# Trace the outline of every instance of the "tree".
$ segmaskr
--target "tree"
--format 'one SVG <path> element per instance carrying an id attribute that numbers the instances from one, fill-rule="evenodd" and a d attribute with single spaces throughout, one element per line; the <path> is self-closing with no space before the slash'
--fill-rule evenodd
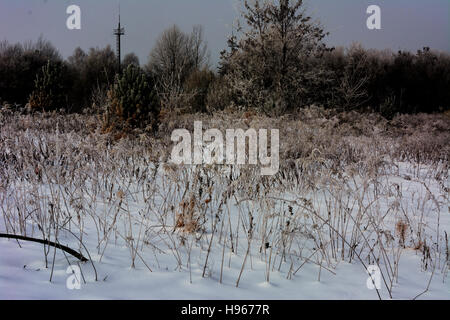
<path id="1" fill-rule="evenodd" d="M 6 41 L 0 42 L 0 100 L 4 100 L 9 102 L 22 104 L 26 103 L 30 94 L 34 88 L 34 83 L 36 76 L 46 64 L 50 61 L 54 63 L 63 61 L 61 56 L 55 47 L 48 41 L 41 37 L 35 42 L 27 42 L 23 44 L 10 44 Z"/>
<path id="2" fill-rule="evenodd" d="M 208 49 L 207 44 L 204 39 L 204 28 L 200 25 L 195 25 L 190 36 L 190 45 L 189 45 L 193 62 L 193 70 L 197 71 L 202 69 L 208 67 L 209 59 L 210 55 Z"/>
<path id="3" fill-rule="evenodd" d="M 31 94 L 29 100 L 29 105 L 32 110 L 47 111 L 57 110 L 59 108 L 64 108 L 66 100 L 65 92 L 67 88 L 64 84 L 64 79 L 63 74 L 65 73 L 63 64 L 59 62 L 57 63 L 51 63 L 50 60 L 48 62 L 36 76 L 35 84 L 35 88 Z"/>
<path id="4" fill-rule="evenodd" d="M 110 109 L 105 116 L 106 123 L 106 127 L 114 126 L 118 127 L 139 126 L 148 126 L 155 130 L 159 112 L 159 102 L 152 81 L 140 68 L 130 64 L 121 75 L 117 75 L 113 86 L 109 89 L 108 94 Z"/>
<path id="5" fill-rule="evenodd" d="M 175 25 L 162 33 L 150 54 L 148 63 L 146 67 L 148 71 L 152 73 L 157 80 L 158 92 L 165 107 L 171 108 L 178 107 L 188 99 L 190 94 L 186 93 L 183 86 L 186 80 L 192 72 L 202 69 L 207 64 L 208 50 L 203 38 L 203 30 L 201 26 L 195 26 L 191 34 L 187 34 L 183 32 Z"/>
<path id="6" fill-rule="evenodd" d="M 347 63 L 344 69 L 343 75 L 341 79 L 338 91 L 343 100 L 342 106 L 345 111 L 352 109 L 357 109 L 368 101 L 369 95 L 367 87 L 370 80 L 370 76 L 367 71 L 368 61 L 368 56 L 365 50 L 359 44 L 353 44 L 349 49 L 347 53 Z"/>
<path id="7" fill-rule="evenodd" d="M 80 48 L 75 49 L 73 55 L 68 58 L 69 67 L 75 78 L 75 82 L 73 87 L 71 100 L 74 102 L 76 111 L 81 111 L 82 108 L 89 106 L 94 91 L 99 91 L 107 89 L 114 81 L 114 77 L 118 70 L 117 57 L 109 45 L 108 47 L 102 49 L 98 48 L 91 48 L 87 54 Z"/>
<path id="8" fill-rule="evenodd" d="M 311 70 L 311 59 L 320 55 L 327 50 L 322 41 L 326 35 L 320 25 L 312 21 L 303 8 L 303 0 L 291 1 L 287 0 L 267 1 L 254 0 L 251 4 L 248 0 L 244 2 L 245 10 L 242 14 L 247 28 L 238 27 L 238 31 L 241 35 L 241 40 L 228 41 L 231 46 L 231 53 L 223 52 L 222 57 L 223 61 L 222 65 L 226 66 L 228 83 L 238 99 L 237 103 L 244 106 L 265 107 L 278 113 L 292 108 L 303 100 L 307 92 L 308 82 L 316 80 L 317 70 Z"/>
<path id="9" fill-rule="evenodd" d="M 122 63 L 124 69 L 127 69 L 128 66 L 131 65 L 138 67 L 140 66 L 140 62 L 138 56 L 134 53 L 130 53 L 126 55 L 125 56 Z"/>

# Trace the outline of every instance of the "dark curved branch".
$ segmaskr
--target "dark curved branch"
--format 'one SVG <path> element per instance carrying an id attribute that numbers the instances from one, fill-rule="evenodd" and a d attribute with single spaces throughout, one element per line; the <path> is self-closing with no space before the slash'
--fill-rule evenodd
<path id="1" fill-rule="evenodd" d="M 47 240 L 38 239 L 16 235 L 4 234 L 0 233 L 0 238 L 14 239 L 33 242 L 43 244 L 57 248 L 64 251 L 78 259 L 83 262 L 87 262 L 88 260 L 80 253 L 66 246 L 61 245 Z"/>

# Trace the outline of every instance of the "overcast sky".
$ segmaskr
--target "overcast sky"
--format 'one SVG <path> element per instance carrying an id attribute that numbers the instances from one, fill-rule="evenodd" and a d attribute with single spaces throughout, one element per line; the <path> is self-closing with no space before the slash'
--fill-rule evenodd
<path id="1" fill-rule="evenodd" d="M 394 50 L 405 49 L 415 51 L 425 46 L 444 51 L 450 52 L 450 0 L 308 0 L 307 5 L 308 11 L 313 17 L 318 19 L 331 34 L 327 39 L 327 44 L 334 46 L 346 46 L 356 41 L 362 43 L 364 47 L 382 49 L 389 48 Z M 0 0 L 0 39 L 12 42 L 36 40 L 41 34 L 58 48 L 64 57 L 69 56 L 77 46 L 87 49 L 91 47 L 103 47 L 110 44 L 114 47 L 115 42 L 112 30 L 117 25 L 118 0 Z M 189 32 L 194 24 L 203 24 L 211 53 L 211 63 L 216 64 L 220 52 L 226 45 L 226 37 L 232 31 L 230 26 L 237 15 L 238 0 L 121 0 L 122 22 L 126 30 L 126 35 L 123 39 L 122 53 L 134 52 L 138 55 L 142 63 L 146 63 L 148 55 L 158 36 L 164 29 L 174 24 Z M 82 12 L 82 29 L 74 31 L 66 29 L 66 8 L 72 4 L 80 5 Z M 366 10 L 370 4 L 380 5 L 382 12 L 382 30 L 368 30 L 366 26 L 367 15 Z"/>

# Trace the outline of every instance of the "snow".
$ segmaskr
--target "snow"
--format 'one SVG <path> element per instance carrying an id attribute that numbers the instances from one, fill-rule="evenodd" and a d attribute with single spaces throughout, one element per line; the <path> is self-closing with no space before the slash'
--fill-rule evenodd
<path id="1" fill-rule="evenodd" d="M 98 277 L 97 282 L 91 262 L 80 264 L 84 279 L 79 290 L 69 290 L 65 284 L 70 275 L 66 273 L 67 267 L 78 263 L 74 257 L 64 255 L 60 250 L 56 250 L 52 281 L 49 281 L 52 270 L 54 248 L 50 249 L 48 265 L 46 269 L 42 245 L 30 242 L 0 239 L 0 299 L 192 299 L 196 300 L 215 299 L 221 300 L 234 299 L 288 300 L 295 299 L 378 299 L 377 291 L 367 289 L 368 274 L 359 259 L 335 261 L 331 258 L 331 265 L 323 264 L 323 269 L 315 262 L 316 256 L 307 261 L 295 275 L 289 275 L 291 262 L 283 263 L 278 271 L 278 262 L 271 267 L 270 282 L 266 281 L 267 263 L 261 258 L 259 238 L 253 241 L 238 288 L 236 284 L 247 250 L 246 232 L 240 228 L 238 253 L 232 253 L 228 244 L 224 253 L 223 277 L 220 284 L 223 242 L 217 242 L 218 232 L 215 237 L 204 277 L 203 272 L 211 234 L 212 210 L 207 212 L 210 219 L 206 222 L 207 232 L 199 242 L 187 235 L 185 245 L 180 245 L 175 250 L 169 236 L 155 233 L 149 235 L 148 240 L 159 249 L 149 246 L 143 246 L 135 260 L 135 268 L 131 267 L 130 248 L 121 236 L 131 233 L 126 215 L 122 215 L 102 257 L 102 250 L 97 250 L 98 238 L 93 219 L 85 217 L 83 242 L 90 252 Z M 418 173 L 412 164 L 398 162 L 398 170 L 393 168 L 383 181 L 381 189 L 397 183 L 402 193 L 401 204 L 415 224 L 422 219 L 431 239 L 440 244 L 442 250 L 444 231 L 450 233 L 450 222 L 449 205 L 439 194 L 439 187 L 432 177 L 420 176 L 428 173 L 426 166 L 422 166 Z M 445 252 L 441 251 L 441 257 L 438 267 L 424 271 L 422 267 L 422 254 L 413 248 L 401 248 L 398 282 L 393 284 L 392 299 L 412 299 L 424 292 L 432 278 L 428 291 L 421 295 L 418 299 L 450 299 L 450 293 L 445 265 Z M 133 214 L 132 230 L 135 238 L 140 230 L 139 221 L 144 221 L 145 226 L 156 225 L 158 221 L 145 215 L 146 206 L 139 195 L 134 194 L 132 185 L 125 193 L 128 210 Z M 93 209 L 97 215 L 107 217 L 105 221 L 111 223 L 114 206 L 98 200 Z M 436 240 L 437 216 L 436 207 L 432 199 L 427 199 L 427 190 L 420 181 L 425 181 L 440 205 L 439 225 L 441 238 Z M 75 249 L 79 249 L 78 241 L 69 233 L 62 230 L 58 241 Z M 161 171 L 158 178 L 158 194 L 163 195 L 173 187 Z M 232 201 L 230 218 L 235 231 L 240 214 L 236 203 Z M 395 205 L 395 197 L 384 197 L 377 208 L 380 212 Z M 294 270 L 298 268 L 313 248 L 305 239 L 305 252 L 300 259 L 294 261 Z M 384 220 L 383 226 L 395 233 L 395 217 Z M 39 238 L 39 233 L 31 221 L 27 221 L 27 233 Z M 315 207 L 325 208 L 324 197 L 318 196 L 311 199 Z M 386 288 L 383 284 L 379 293 L 384 300 L 390 298 Z M 297 195 L 287 192 L 276 195 L 287 199 L 294 199 Z M 5 222 L 0 212 L 0 233 L 5 231 Z M 162 196 L 154 204 L 154 208 L 163 208 Z M 179 245 L 179 233 L 173 232 L 173 237 Z M 240 208 L 256 205 L 251 200 Z M 423 203 L 423 211 L 417 208 L 418 202 Z M 181 267 L 177 262 L 178 253 L 182 259 Z M 189 248 L 192 243 L 192 250 L 189 263 Z M 47 186 L 41 186 L 45 192 L 49 192 Z M 225 228 L 229 217 L 225 216 Z M 146 263 L 151 270 L 142 262 L 141 257 Z M 84 194 L 85 200 L 90 195 Z M 382 269 L 387 266 L 381 263 Z"/>

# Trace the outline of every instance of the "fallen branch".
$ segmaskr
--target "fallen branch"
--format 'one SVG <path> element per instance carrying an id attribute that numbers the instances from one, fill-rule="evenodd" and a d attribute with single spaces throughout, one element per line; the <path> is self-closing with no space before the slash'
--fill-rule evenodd
<path id="1" fill-rule="evenodd" d="M 64 251 L 78 259 L 83 262 L 87 262 L 88 260 L 80 253 L 66 246 L 61 245 L 47 240 L 38 239 L 16 235 L 4 234 L 0 233 L 0 238 L 14 239 L 33 242 L 43 244 L 57 248 Z"/>

